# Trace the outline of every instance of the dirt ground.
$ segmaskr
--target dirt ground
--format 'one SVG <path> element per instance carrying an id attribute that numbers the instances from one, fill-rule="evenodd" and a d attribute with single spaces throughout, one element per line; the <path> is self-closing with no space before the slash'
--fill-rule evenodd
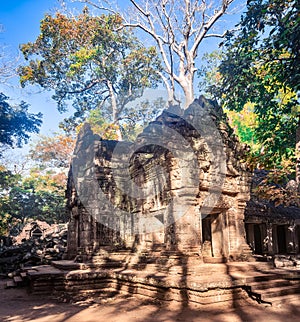
<path id="1" fill-rule="evenodd" d="M 72 303 L 65 303 L 49 296 L 29 295 L 25 289 L 4 289 L 6 280 L 0 280 L 0 322 L 17 322 L 21 321 L 44 322 L 86 322 L 101 321 L 108 322 L 165 321 L 163 322 L 176 321 L 188 322 L 197 321 L 231 322 L 240 321 L 266 321 L 270 322 L 277 321 L 300 321 L 300 295 L 298 304 L 297 299 L 286 305 L 280 305 L 276 307 L 267 306 L 259 304 L 251 300 L 247 301 L 242 301 L 233 308 L 223 304 L 216 304 L 212 306 L 201 306 L 183 307 L 180 303 L 172 302 L 167 304 L 157 303 L 148 299 L 145 300 L 131 296 L 119 295 L 113 298 L 98 297 L 94 299 Z"/>

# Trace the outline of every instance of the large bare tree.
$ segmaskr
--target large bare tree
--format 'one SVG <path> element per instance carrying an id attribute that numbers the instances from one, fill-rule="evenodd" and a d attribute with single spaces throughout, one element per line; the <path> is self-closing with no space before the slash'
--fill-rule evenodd
<path id="1" fill-rule="evenodd" d="M 194 100 L 194 81 L 196 69 L 195 64 L 195 60 L 198 56 L 199 46 L 206 38 L 213 37 L 224 37 L 227 31 L 223 31 L 219 32 L 216 25 L 220 18 L 228 12 L 229 6 L 234 0 L 130 0 L 131 6 L 130 13 L 121 13 L 123 18 L 125 27 L 135 27 L 141 29 L 154 40 L 159 50 L 164 67 L 164 72 L 160 74 L 168 92 L 169 102 L 174 103 L 179 100 L 175 92 L 176 84 L 181 88 L 184 94 L 185 102 L 186 107 Z M 113 8 L 107 8 L 104 1 L 94 2 L 97 0 L 81 0 L 81 2 L 87 3 L 99 9 L 114 10 Z"/>

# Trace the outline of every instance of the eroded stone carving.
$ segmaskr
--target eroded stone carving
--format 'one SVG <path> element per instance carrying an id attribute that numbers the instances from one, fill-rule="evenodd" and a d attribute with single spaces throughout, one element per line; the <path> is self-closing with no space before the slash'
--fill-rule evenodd
<path id="1" fill-rule="evenodd" d="M 140 134 L 135 143 L 104 140 L 93 134 L 89 126 L 85 125 L 78 137 L 68 184 L 68 208 L 71 213 L 69 232 L 67 257 L 72 258 L 79 255 L 82 260 L 91 258 L 93 254 L 103 247 L 152 250 L 157 247 L 171 251 L 177 251 L 187 255 L 195 254 L 206 261 L 213 259 L 237 259 L 250 254 L 245 242 L 244 217 L 244 209 L 249 197 L 249 188 L 250 176 L 242 160 L 244 147 L 240 145 L 220 108 L 210 100 L 200 97 L 185 111 L 173 107 L 165 111 Z"/>

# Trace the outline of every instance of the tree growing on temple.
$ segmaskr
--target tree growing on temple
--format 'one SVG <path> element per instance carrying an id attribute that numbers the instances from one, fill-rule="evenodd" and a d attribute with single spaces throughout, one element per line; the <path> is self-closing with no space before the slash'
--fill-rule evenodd
<path id="1" fill-rule="evenodd" d="M 160 72 L 161 78 L 168 92 L 168 99 L 171 104 L 178 103 L 180 100 L 176 86 L 178 86 L 183 92 L 185 106 L 188 106 L 194 100 L 195 72 L 197 71 L 196 62 L 199 52 L 200 45 L 204 43 L 205 39 L 218 37 L 222 38 L 227 34 L 227 30 L 221 30 L 221 33 L 217 32 L 217 24 L 220 20 L 228 11 L 230 4 L 235 0 L 224 0 L 212 2 L 205 0 L 182 0 L 178 1 L 172 0 L 164 0 L 160 1 L 150 0 L 141 1 L 135 0 L 130 0 L 131 6 L 130 11 L 121 15 L 124 21 L 124 27 L 131 27 L 138 28 L 154 41 L 162 62 L 163 67 L 163 71 Z M 100 3 L 105 1 L 89 1 L 80 1 L 90 4 L 102 10 L 106 7 Z M 113 8 L 106 9 L 110 11 L 114 9 Z"/>

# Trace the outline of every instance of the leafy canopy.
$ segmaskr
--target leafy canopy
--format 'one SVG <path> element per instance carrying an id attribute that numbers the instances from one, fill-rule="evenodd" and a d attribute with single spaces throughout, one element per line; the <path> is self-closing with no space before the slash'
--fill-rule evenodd
<path id="1" fill-rule="evenodd" d="M 12 228 L 17 227 L 21 229 L 28 219 L 36 219 L 43 220 L 49 223 L 60 222 L 65 222 L 68 220 L 65 208 L 65 187 L 66 177 L 61 173 L 57 173 L 53 171 L 41 171 L 37 168 L 32 170 L 28 176 L 22 176 L 19 174 L 14 174 L 10 171 L 5 169 L 0 169 L 0 186 L 1 190 L 0 197 L 0 234 L 7 234 Z"/>
<path id="2" fill-rule="evenodd" d="M 21 67 L 19 71 L 21 83 L 24 87 L 27 83 L 38 84 L 46 89 L 52 89 L 56 92 L 53 97 L 57 102 L 59 111 L 67 111 L 68 103 L 72 102 L 76 112 L 73 117 L 63 123 L 66 128 L 78 125 L 87 111 L 97 108 L 102 109 L 103 117 L 112 122 L 116 122 L 124 116 L 124 109 L 127 103 L 142 95 L 144 89 L 155 85 L 158 79 L 156 70 L 160 68 L 155 49 L 154 47 L 146 48 L 134 37 L 132 31 L 122 28 L 122 19 L 118 14 L 102 15 L 93 18 L 85 8 L 83 13 L 77 16 L 71 17 L 58 13 L 53 17 L 47 14 L 41 22 L 40 34 L 34 43 L 22 44 L 21 49 L 28 64 Z"/>
<path id="3" fill-rule="evenodd" d="M 34 114 L 28 112 L 28 106 L 25 102 L 21 102 L 18 106 L 13 106 L 8 103 L 9 98 L 2 93 L 0 93 L 0 145 L 1 149 L 8 147 L 21 147 L 23 144 L 28 142 L 29 137 L 29 133 L 38 133 L 40 127 L 42 123 L 42 113 Z"/>
<path id="4" fill-rule="evenodd" d="M 40 164 L 43 168 L 48 167 L 68 168 L 70 163 L 72 154 L 75 144 L 75 140 L 73 137 L 61 134 L 56 134 L 53 136 L 41 136 L 39 140 L 31 147 L 29 154 L 31 159 Z"/>
<path id="5" fill-rule="evenodd" d="M 299 105 L 296 94 L 299 90 L 299 79 L 300 75 L 299 66 L 299 57 L 300 49 L 299 45 L 300 33 L 299 2 L 295 0 L 284 1 L 274 0 L 249 0 L 247 4 L 247 11 L 240 21 L 238 34 L 229 34 L 225 43 L 225 57 L 222 61 L 219 70 L 221 76 L 218 85 L 211 87 L 211 91 L 217 96 L 222 97 L 225 108 L 241 111 L 247 102 L 254 104 L 254 111 L 257 116 L 256 136 L 263 148 L 262 157 L 268 167 L 276 166 L 284 158 L 290 158 L 295 154 L 296 132 L 298 121 L 297 110 Z"/>

